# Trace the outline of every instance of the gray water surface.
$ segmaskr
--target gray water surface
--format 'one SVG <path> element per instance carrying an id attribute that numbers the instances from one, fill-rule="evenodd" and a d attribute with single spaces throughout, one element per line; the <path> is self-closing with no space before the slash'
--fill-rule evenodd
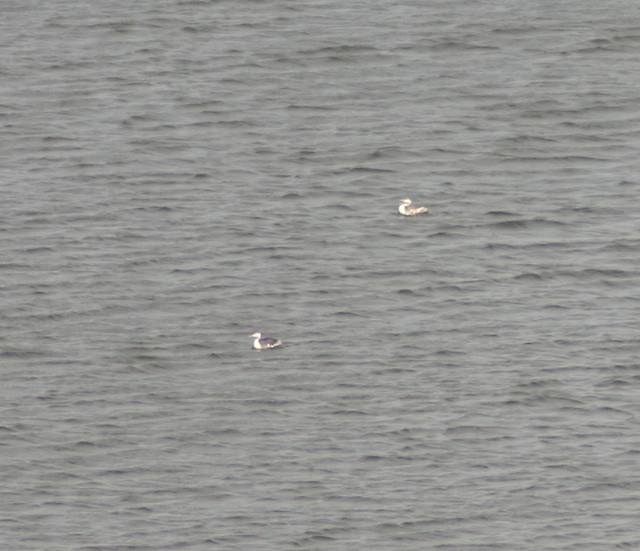
<path id="1" fill-rule="evenodd" d="M 600 550 L 640 548 L 639 340 L 640 4 L 629 1 L 367 2 L 324 0 L 257 2 L 148 0 L 58 1 L 8 3 L 0 20 L 0 143 L 2 312 L 0 316 L 0 541 L 10 550 L 243 550 Z M 428 216 L 407 219 L 396 214 L 398 200 L 407 195 L 431 208 Z M 258 330 L 285 342 L 278 351 L 252 352 L 250 334 Z"/>

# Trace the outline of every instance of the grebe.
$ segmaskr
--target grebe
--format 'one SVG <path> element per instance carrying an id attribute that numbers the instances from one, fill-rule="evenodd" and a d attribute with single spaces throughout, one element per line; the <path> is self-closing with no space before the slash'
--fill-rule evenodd
<path id="1" fill-rule="evenodd" d="M 416 206 L 412 205 L 412 200 L 409 198 L 400 199 L 402 200 L 398 208 L 399 213 L 405 216 L 413 216 L 428 213 L 428 208 L 423 206 Z"/>
<path id="2" fill-rule="evenodd" d="M 254 339 L 253 345 L 253 349 L 260 350 L 279 347 L 282 344 L 280 340 L 274 338 L 266 337 L 262 337 L 261 332 L 256 332 L 251 335 Z"/>

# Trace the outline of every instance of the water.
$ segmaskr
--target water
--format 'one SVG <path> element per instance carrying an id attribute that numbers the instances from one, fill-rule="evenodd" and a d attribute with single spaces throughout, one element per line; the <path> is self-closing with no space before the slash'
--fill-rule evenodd
<path id="1" fill-rule="evenodd" d="M 587 550 L 640 548 L 638 388 L 639 240 L 638 188 L 640 7 L 632 2 L 340 2 L 110 1 L 89 3 L 60 0 L 47 3 L 25 2 L 3 7 L 0 94 L 0 180 L 2 188 L 0 359 L 2 368 L 0 534 L 7 550 L 292 549 Z M 406 220 L 395 213 L 400 196 L 429 205 L 430 216 Z M 280 350 L 253 352 L 249 335 L 257 330 L 285 341 Z"/>

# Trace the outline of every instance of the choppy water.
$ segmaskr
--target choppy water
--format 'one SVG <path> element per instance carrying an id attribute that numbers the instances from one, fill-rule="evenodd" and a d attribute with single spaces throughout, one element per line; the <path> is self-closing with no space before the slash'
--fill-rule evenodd
<path id="1" fill-rule="evenodd" d="M 639 315 L 640 4 L 629 1 L 357 2 L 310 0 L 294 1 L 12 2 L 2 8 L 0 87 L 1 280 L 0 538 L 10 550 L 309 549 L 380 550 L 640 549 Z M 430 206 L 430 216 L 406 220 L 395 213 L 399 197 L 407 195 Z M 284 348 L 263 353 L 250 350 L 250 334 L 258 329 L 284 340 Z"/>

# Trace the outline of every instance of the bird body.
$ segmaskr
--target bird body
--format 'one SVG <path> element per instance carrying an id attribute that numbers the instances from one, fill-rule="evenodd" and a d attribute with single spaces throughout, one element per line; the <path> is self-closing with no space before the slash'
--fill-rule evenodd
<path id="1" fill-rule="evenodd" d="M 402 199 L 398 208 L 399 213 L 404 216 L 415 216 L 420 214 L 424 214 L 428 213 L 428 208 L 423 206 L 417 206 L 412 204 L 412 200 L 409 198 Z"/>
<path id="2" fill-rule="evenodd" d="M 271 348 L 275 348 L 281 346 L 281 340 L 269 337 L 262 337 L 262 335 L 259 331 L 251 335 L 251 337 L 254 338 L 253 345 L 253 349 L 258 350 L 262 350 Z"/>

